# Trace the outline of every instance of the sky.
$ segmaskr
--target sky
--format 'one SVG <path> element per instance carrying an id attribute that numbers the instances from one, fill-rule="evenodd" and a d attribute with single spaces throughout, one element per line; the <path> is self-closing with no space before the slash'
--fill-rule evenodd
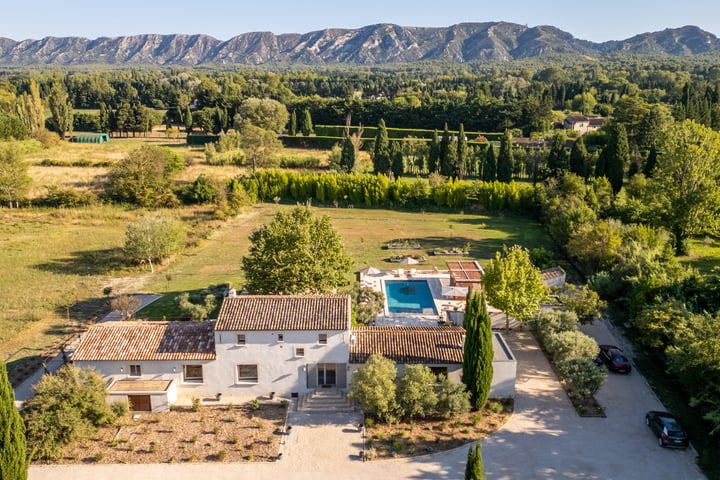
<path id="1" fill-rule="evenodd" d="M 90 39 L 149 33 L 168 34 L 206 34 L 221 40 L 227 40 L 238 34 L 257 31 L 269 31 L 275 33 L 302 33 L 329 28 L 354 28 L 380 23 L 392 23 L 405 26 L 442 27 L 465 22 L 483 22 L 506 21 L 530 26 L 551 25 L 570 33 L 577 38 L 598 42 L 625 39 L 637 34 L 693 24 L 720 37 L 720 0 L 604 0 L 600 2 L 552 2 L 536 0 L 467 0 L 441 1 L 373 0 L 351 1 L 325 0 L 262 0 L 215 2 L 193 0 L 99 2 L 95 0 L 34 0 L 23 9 L 15 1 L 12 8 L 0 5 L 0 36 L 18 41 L 53 36 L 57 37 L 78 36 Z"/>

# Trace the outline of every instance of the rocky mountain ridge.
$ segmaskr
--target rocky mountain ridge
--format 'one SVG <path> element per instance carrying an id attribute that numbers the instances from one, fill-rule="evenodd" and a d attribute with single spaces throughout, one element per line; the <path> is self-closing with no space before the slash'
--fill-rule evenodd
<path id="1" fill-rule="evenodd" d="M 573 54 L 594 56 L 621 53 L 685 56 L 720 51 L 720 38 L 695 26 L 690 26 L 640 34 L 627 39 L 597 43 L 579 39 L 553 26 L 529 26 L 504 22 L 481 23 L 463 23 L 441 28 L 405 27 L 392 24 L 378 24 L 355 29 L 328 29 L 301 34 L 274 34 L 270 32 L 243 33 L 224 42 L 207 35 L 165 35 L 151 34 L 116 37 L 102 37 L 92 40 L 80 37 L 46 37 L 40 40 L 17 41 L 0 37 L 0 66 L 72 65 L 180 65 L 185 66 L 208 65 L 252 65 L 297 63 L 312 65 L 350 64 L 367 65 L 429 61 L 467 62 L 481 60 L 505 61 L 554 54 Z"/>

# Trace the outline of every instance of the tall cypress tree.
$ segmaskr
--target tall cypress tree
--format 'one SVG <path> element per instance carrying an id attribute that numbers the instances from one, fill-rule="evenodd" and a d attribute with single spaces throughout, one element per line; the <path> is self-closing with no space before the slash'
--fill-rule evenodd
<path id="1" fill-rule="evenodd" d="M 445 176 L 449 177 L 453 175 L 454 171 L 454 166 L 452 163 L 450 152 L 452 139 L 446 122 L 441 141 L 440 139 L 439 153 L 440 173 Z"/>
<path id="2" fill-rule="evenodd" d="M 390 152 L 391 162 L 390 169 L 395 179 L 402 176 L 404 172 L 404 162 L 402 148 L 400 141 L 394 141 L 390 143 Z"/>
<path id="3" fill-rule="evenodd" d="M 550 151 L 548 155 L 547 165 L 553 177 L 559 177 L 563 170 L 567 170 L 569 166 L 567 154 L 565 148 L 565 137 L 563 133 L 558 132 L 554 136 Z"/>
<path id="4" fill-rule="evenodd" d="M 293 110 L 291 114 L 290 120 L 288 128 L 288 134 L 291 136 L 295 136 L 297 133 L 298 128 L 297 123 L 297 115 L 295 110 Z"/>
<path id="5" fill-rule="evenodd" d="M 584 137 L 580 136 L 574 143 L 570 153 L 569 170 L 573 173 L 586 179 L 588 178 L 590 173 L 588 167 L 588 153 L 584 141 Z"/>
<path id="6" fill-rule="evenodd" d="M 467 461 L 465 472 L 465 480 L 485 480 L 483 460 L 482 459 L 482 448 L 479 440 L 474 446 L 471 446 L 468 452 Z"/>
<path id="7" fill-rule="evenodd" d="M 10 384 L 4 362 L 0 359 L 0 479 L 27 480 L 27 462 L 25 426 L 14 402 L 14 393 Z"/>
<path id="8" fill-rule="evenodd" d="M 438 173 L 440 154 L 440 147 L 438 133 L 435 129 L 433 136 L 429 145 L 428 154 L 428 173 Z"/>
<path id="9" fill-rule="evenodd" d="M 355 156 L 355 148 L 350 137 L 346 136 L 343 139 L 341 152 L 340 163 L 340 167 L 342 171 L 347 172 L 352 172 L 354 169 L 356 159 Z"/>
<path id="10" fill-rule="evenodd" d="M 657 150 L 655 146 L 651 146 L 643 168 L 643 172 L 646 177 L 651 178 L 654 170 L 657 165 Z"/>
<path id="11" fill-rule="evenodd" d="M 617 194 L 621 189 L 623 185 L 625 170 L 630 162 L 630 156 L 629 147 L 626 129 L 623 124 L 618 123 L 614 123 L 610 128 L 607 144 L 604 150 L 606 163 L 606 174 L 611 184 L 614 193 Z"/>
<path id="12" fill-rule="evenodd" d="M 457 144 L 457 156 L 455 164 L 455 176 L 462 179 L 467 169 L 466 167 L 468 159 L 468 149 L 467 140 L 464 129 L 464 126 L 461 122 L 459 130 Z"/>
<path id="13" fill-rule="evenodd" d="M 492 363 L 493 353 L 491 323 L 487 308 L 484 294 L 479 292 L 469 292 L 467 301 L 464 327 L 466 331 L 465 337 L 462 380 L 471 395 L 470 401 L 475 410 L 479 410 L 486 404 L 489 394 L 493 371 Z"/>
<path id="14" fill-rule="evenodd" d="M 379 120 L 378 129 L 375 139 L 372 159 L 375 173 L 388 174 L 391 166 L 391 154 L 387 129 L 383 118 Z"/>
<path id="15" fill-rule="evenodd" d="M 482 172 L 482 180 L 488 182 L 492 182 L 497 180 L 497 162 L 493 145 L 489 144 L 485 153 Z"/>
<path id="16" fill-rule="evenodd" d="M 311 115 L 309 109 L 304 109 L 299 127 L 300 131 L 302 132 L 303 136 L 308 136 L 314 132 L 314 128 Z"/>
<path id="17" fill-rule="evenodd" d="M 497 162 L 497 180 L 504 183 L 510 183 L 512 180 L 512 172 L 514 160 L 512 150 L 512 136 L 508 129 L 506 130 L 502 138 Z"/>

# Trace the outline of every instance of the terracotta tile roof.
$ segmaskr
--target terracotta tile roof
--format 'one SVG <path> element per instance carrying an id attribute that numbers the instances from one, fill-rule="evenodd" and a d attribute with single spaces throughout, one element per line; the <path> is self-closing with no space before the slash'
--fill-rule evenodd
<path id="1" fill-rule="evenodd" d="M 72 355 L 72 361 L 141 361 L 164 360 L 212 360 L 216 358 L 214 336 L 214 320 L 204 322 L 111 322 L 98 324 L 90 328 L 83 336 L 78 347 Z"/>
<path id="2" fill-rule="evenodd" d="M 232 298 L 228 297 L 224 299 L 218 318 L 216 331 L 249 331 L 298 330 L 348 330 L 350 326 L 350 297 L 346 295 L 281 295 L 242 295 Z"/>
<path id="3" fill-rule="evenodd" d="M 363 364 L 371 354 L 378 353 L 400 364 L 462 364 L 463 359 L 464 329 L 460 327 L 428 327 L 388 326 L 386 327 L 357 327 L 352 329 L 351 334 L 350 356 L 349 363 L 354 364 Z"/>
<path id="4" fill-rule="evenodd" d="M 565 277 L 566 273 L 560 266 L 556 266 L 551 268 L 540 271 L 544 281 L 549 281 L 554 279 L 563 278 Z"/>

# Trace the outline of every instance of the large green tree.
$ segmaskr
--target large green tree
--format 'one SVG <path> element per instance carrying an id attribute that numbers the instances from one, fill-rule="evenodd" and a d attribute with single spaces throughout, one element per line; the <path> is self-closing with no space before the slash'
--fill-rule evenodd
<path id="1" fill-rule="evenodd" d="M 311 113 L 309 109 L 304 109 L 302 115 L 300 119 L 298 128 L 304 136 L 308 136 L 314 133 L 314 128 Z"/>
<path id="2" fill-rule="evenodd" d="M 0 144 L 0 202 L 12 207 L 18 207 L 20 202 L 27 194 L 32 184 L 32 180 L 28 173 L 28 165 L 22 160 L 19 148 L 15 143 Z"/>
<path id="3" fill-rule="evenodd" d="M 397 417 L 398 407 L 396 398 L 397 386 L 396 380 L 397 370 L 394 362 L 378 354 L 372 354 L 363 365 L 353 372 L 349 387 L 351 397 L 361 403 L 360 407 L 364 413 L 381 421 L 394 421 Z"/>
<path id="4" fill-rule="evenodd" d="M 426 365 L 407 365 L 404 370 L 404 375 L 400 378 L 397 395 L 400 411 L 403 417 L 411 419 L 414 418 L 423 418 L 435 412 L 435 408 L 438 403 L 438 397 L 435 388 L 437 377 Z"/>
<path id="5" fill-rule="evenodd" d="M 483 408 L 488 399 L 493 375 L 493 356 L 492 329 L 490 317 L 488 313 L 484 294 L 479 292 L 470 292 L 467 299 L 464 327 L 466 331 L 465 337 L 462 380 L 470 394 L 471 403 L 475 411 Z"/>
<path id="6" fill-rule="evenodd" d="M 248 158 L 250 159 L 253 172 L 258 167 L 273 166 L 274 155 L 282 149 L 282 144 L 277 135 L 274 131 L 262 128 L 247 122 L 242 124 L 239 131 L 240 135 L 240 145 Z"/>
<path id="7" fill-rule="evenodd" d="M 504 247 L 503 253 L 497 252 L 495 259 L 491 260 L 484 277 L 483 282 L 489 303 L 504 312 L 506 316 L 506 329 L 509 329 L 509 315 L 521 322 L 527 321 L 540 307 L 541 302 L 548 297 L 548 292 L 539 269 L 532 264 L 528 250 L 516 244 L 510 248 Z"/>
<path id="8" fill-rule="evenodd" d="M 127 225 L 124 252 L 127 257 L 136 262 L 147 262 L 152 272 L 154 272 L 154 262 L 159 261 L 179 252 L 185 247 L 186 232 L 180 221 L 166 215 L 151 214 L 141 217 L 137 222 L 133 222 Z"/>
<path id="9" fill-rule="evenodd" d="M 285 128 L 288 123 L 289 117 L 288 111 L 284 104 L 268 98 L 248 98 L 242 102 L 235 117 L 235 121 L 236 129 L 244 124 L 249 123 L 262 129 L 271 131 L 277 134 L 281 133 Z"/>
<path id="10" fill-rule="evenodd" d="M 680 255 L 687 253 L 687 240 L 690 236 L 704 231 L 713 232 L 719 227 L 720 181 L 720 133 L 692 121 L 684 121 L 673 126 L 662 143 L 661 153 L 650 183 L 654 198 L 657 203 L 653 205 L 649 214 L 653 216 L 656 224 L 665 228 L 670 232 L 676 253 Z"/>
<path id="11" fill-rule="evenodd" d="M 570 153 L 569 162 L 569 171 L 577 175 L 586 179 L 590 176 L 589 161 L 589 157 L 584 138 L 581 135 L 574 143 Z"/>
<path id="12" fill-rule="evenodd" d="M 59 457 L 64 446 L 71 442 L 89 436 L 97 427 L 112 421 L 113 416 L 106 402 L 106 383 L 98 373 L 89 369 L 82 369 L 67 364 L 54 374 L 45 374 L 35 388 L 35 396 L 26 401 L 22 413 L 26 423 L 28 448 L 31 453 L 31 459 L 55 459 Z"/>
<path id="13" fill-rule="evenodd" d="M 561 173 L 569 168 L 569 161 L 567 152 L 565 146 L 566 139 L 564 133 L 558 131 L 554 136 L 548 156 L 547 161 L 547 166 L 550 171 L 552 176 L 557 177 L 561 176 Z"/>
<path id="14" fill-rule="evenodd" d="M 4 362 L 0 359 L 0 478 L 11 480 L 27 480 L 27 460 L 25 430 L 25 426 L 19 412 L 15 405 L 15 399 L 13 390 L 8 378 L 6 367 Z"/>
<path id="15" fill-rule="evenodd" d="M 167 148 L 146 145 L 129 153 L 124 160 L 116 163 L 111 167 L 106 192 L 109 197 L 116 201 L 144 206 L 172 206 L 177 205 L 178 201 L 172 189 L 172 177 L 186 167 L 185 160 L 176 153 Z"/>
<path id="16" fill-rule="evenodd" d="M 282 210 L 277 213 L 271 223 L 262 226 L 250 235 L 251 246 L 248 254 L 242 260 L 242 266 L 247 283 L 246 290 L 256 294 L 286 294 L 329 293 L 348 283 L 347 274 L 351 265 L 351 259 L 346 254 L 341 239 L 333 227 L 328 216 L 314 217 L 310 208 L 306 206 L 298 206 L 290 210 Z"/>
<path id="17" fill-rule="evenodd" d="M 482 176 L 482 180 L 486 182 L 492 182 L 497 180 L 497 161 L 494 148 L 492 144 L 488 144 L 484 157 L 483 161 Z"/>

